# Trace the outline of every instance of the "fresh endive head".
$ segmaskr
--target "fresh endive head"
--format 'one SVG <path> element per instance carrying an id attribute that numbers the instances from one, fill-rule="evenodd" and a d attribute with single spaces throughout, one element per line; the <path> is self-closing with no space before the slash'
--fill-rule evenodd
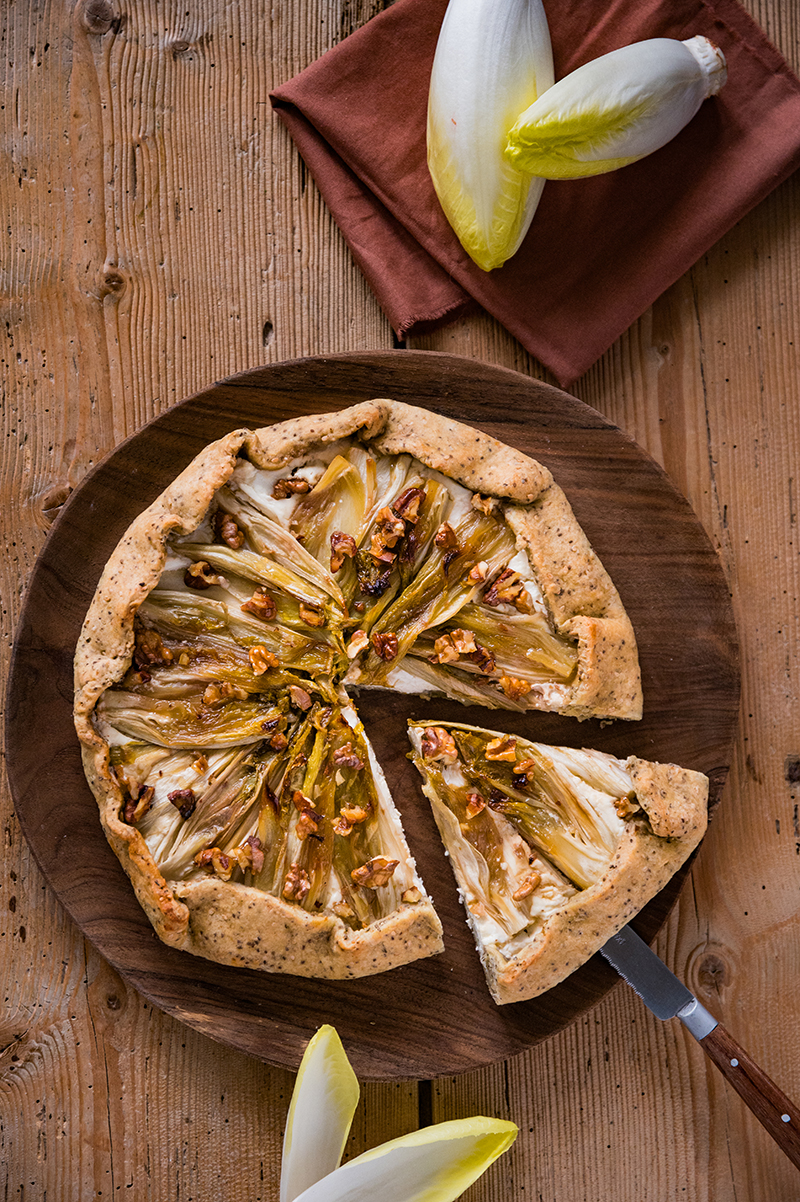
<path id="1" fill-rule="evenodd" d="M 442 25 L 433 64 L 429 97 L 427 134 L 428 164 L 436 193 L 449 222 L 469 256 L 485 271 L 498 267 L 516 252 L 526 233 L 542 192 L 543 182 L 503 156 L 509 130 L 520 114 L 553 84 L 554 74 L 549 32 L 541 0 L 450 0 Z"/>
<path id="2" fill-rule="evenodd" d="M 446 1122 L 417 1131 L 381 1145 L 342 1165 L 341 1158 L 358 1100 L 359 1087 L 338 1035 L 331 1026 L 323 1026 L 310 1041 L 301 1063 L 286 1125 L 279 1202 L 453 1202 L 514 1142 L 518 1128 L 511 1122 L 481 1117 Z"/>
<path id="3" fill-rule="evenodd" d="M 590 61 L 555 84 L 526 109 L 510 128 L 505 160 L 516 169 L 546 179 L 571 179 L 605 173 L 639 160 L 666 144 L 692 119 L 706 98 L 717 93 L 725 82 L 727 72 L 724 54 L 705 37 L 697 36 L 685 41 L 659 38 L 632 44 Z"/>

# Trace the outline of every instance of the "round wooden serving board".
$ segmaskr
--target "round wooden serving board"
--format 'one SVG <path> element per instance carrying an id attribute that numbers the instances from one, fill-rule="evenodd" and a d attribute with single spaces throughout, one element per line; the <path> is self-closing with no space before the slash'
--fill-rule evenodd
<path id="1" fill-rule="evenodd" d="M 399 351 L 315 358 L 278 364 L 235 376 L 179 404 L 119 447 L 75 491 L 56 522 L 34 571 L 18 632 L 8 692 L 7 764 L 19 818 L 39 865 L 71 917 L 124 978 L 162 1009 L 216 1039 L 277 1065 L 296 1069 L 307 1040 L 323 1021 L 336 1025 L 358 1076 L 366 1080 L 427 1078 L 470 1070 L 513 1055 L 566 1026 L 598 1001 L 619 979 L 598 955 L 546 996 L 498 1008 L 488 991 L 428 807 L 407 758 L 406 717 L 450 718 L 516 731 L 534 739 L 676 762 L 709 774 L 715 803 L 728 769 L 736 725 L 739 684 L 737 647 L 728 590 L 716 555 L 698 520 L 661 470 L 629 437 L 573 397 L 515 372 L 443 354 Z M 560 483 L 631 616 L 640 649 L 645 705 L 641 723 L 582 723 L 552 715 L 518 715 L 383 693 L 366 694 L 357 703 L 403 816 L 409 841 L 444 924 L 446 952 L 389 973 L 350 982 L 325 982 L 226 968 L 160 944 L 102 833 L 93 796 L 85 781 L 71 717 L 73 648 L 104 563 L 133 517 L 152 501 L 205 444 L 240 426 L 256 427 L 381 396 L 421 405 L 480 428 L 546 464 Z M 657 933 L 678 893 L 679 879 L 647 907 L 636 923 L 647 939 Z"/>

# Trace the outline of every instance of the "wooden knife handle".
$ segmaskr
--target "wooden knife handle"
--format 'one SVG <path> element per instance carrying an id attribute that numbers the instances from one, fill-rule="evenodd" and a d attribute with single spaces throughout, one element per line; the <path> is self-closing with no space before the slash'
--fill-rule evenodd
<path id="1" fill-rule="evenodd" d="M 699 1043 L 735 1089 L 750 1109 L 796 1167 L 800 1169 L 800 1109 L 788 1099 L 767 1075 L 736 1042 L 722 1025 L 718 1024 L 708 1035 L 701 1039 Z"/>

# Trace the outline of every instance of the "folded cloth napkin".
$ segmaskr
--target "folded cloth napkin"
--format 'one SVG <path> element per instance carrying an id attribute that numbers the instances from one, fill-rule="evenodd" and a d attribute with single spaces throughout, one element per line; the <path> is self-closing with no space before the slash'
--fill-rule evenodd
<path id="1" fill-rule="evenodd" d="M 517 254 L 500 269 L 484 273 L 463 251 L 438 204 L 427 169 L 425 133 L 429 77 L 446 0 L 399 0 L 270 96 L 277 115 L 285 123 L 375 295 L 399 337 L 427 332 L 459 317 L 474 300 L 495 317 L 566 386 L 583 373 L 650 304 L 732 226 L 800 165 L 800 83 L 760 28 L 734 0 L 545 0 L 558 79 L 591 59 L 628 43 L 656 36 L 684 39 L 701 33 L 721 47 L 728 61 L 728 82 L 673 141 L 649 157 L 613 173 L 584 180 L 548 182 L 527 237 Z"/>

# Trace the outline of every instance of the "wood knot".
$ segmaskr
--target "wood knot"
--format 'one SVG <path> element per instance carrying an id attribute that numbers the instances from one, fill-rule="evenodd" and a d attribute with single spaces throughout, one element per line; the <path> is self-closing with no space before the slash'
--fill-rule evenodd
<path id="1" fill-rule="evenodd" d="M 796 753 L 790 753 L 786 755 L 784 762 L 784 773 L 785 779 L 788 783 L 793 784 L 800 783 L 800 754 Z"/>
<path id="2" fill-rule="evenodd" d="M 178 39 L 171 43 L 171 50 L 173 58 L 177 59 L 180 55 L 184 54 L 191 49 L 191 43 L 184 39 Z"/>
<path id="3" fill-rule="evenodd" d="M 116 994 L 111 994 L 107 996 L 106 1003 L 109 1010 L 116 1011 L 120 1009 L 122 1004 L 119 998 Z"/>
<path id="4" fill-rule="evenodd" d="M 114 267 L 106 266 L 101 273 L 99 290 L 101 299 L 109 295 L 117 297 L 121 296 L 125 289 L 126 283 L 124 276 Z"/>
<path id="5" fill-rule="evenodd" d="M 730 975 L 728 966 L 725 960 L 717 953 L 708 953 L 700 961 L 697 971 L 699 981 L 702 988 L 706 993 L 719 994 L 725 986 L 729 983 Z"/>
<path id="6" fill-rule="evenodd" d="M 113 10 L 108 0 L 85 0 L 81 14 L 82 23 L 89 33 L 103 35 L 111 29 L 115 21 Z"/>

